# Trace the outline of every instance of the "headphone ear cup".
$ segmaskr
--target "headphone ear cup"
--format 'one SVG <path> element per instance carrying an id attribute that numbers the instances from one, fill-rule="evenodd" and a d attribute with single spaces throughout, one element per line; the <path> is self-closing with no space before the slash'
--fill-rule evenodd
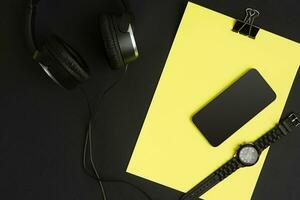
<path id="1" fill-rule="evenodd" d="M 100 30 L 104 44 L 106 55 L 107 55 L 110 66 L 113 69 L 119 69 L 124 68 L 126 67 L 118 41 L 116 30 L 116 28 L 113 22 L 112 15 L 106 14 L 104 14 L 99 17 L 99 24 Z"/>
<path id="2" fill-rule="evenodd" d="M 47 39 L 41 50 L 37 55 L 36 58 L 39 62 L 42 67 L 51 78 L 57 83 L 63 87 L 67 89 L 71 89 L 75 88 L 78 84 L 82 83 L 89 78 L 89 70 L 87 65 L 77 52 L 61 39 L 57 36 L 53 36 Z"/>

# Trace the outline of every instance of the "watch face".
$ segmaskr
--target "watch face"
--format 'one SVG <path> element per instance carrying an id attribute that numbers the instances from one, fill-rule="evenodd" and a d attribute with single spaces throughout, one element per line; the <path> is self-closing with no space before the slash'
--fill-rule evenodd
<path id="1" fill-rule="evenodd" d="M 258 160 L 259 158 L 259 154 L 255 147 L 252 145 L 244 145 L 246 146 L 242 146 L 238 152 L 238 158 L 241 162 L 243 165 L 247 166 L 251 166 L 255 164 Z"/>

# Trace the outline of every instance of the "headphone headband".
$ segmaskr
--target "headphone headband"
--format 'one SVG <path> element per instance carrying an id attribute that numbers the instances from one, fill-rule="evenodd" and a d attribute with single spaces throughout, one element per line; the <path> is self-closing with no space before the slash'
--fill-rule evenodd
<path id="1" fill-rule="evenodd" d="M 130 7 L 127 1 L 125 0 L 121 0 L 121 2 L 124 8 L 124 11 L 127 13 L 131 13 Z"/>
<path id="2" fill-rule="evenodd" d="M 25 34 L 28 45 L 30 49 L 31 54 L 34 55 L 34 53 L 38 50 L 38 46 L 36 41 L 35 30 L 35 20 L 37 7 L 40 0 L 29 0 L 27 7 L 26 14 L 26 18 L 25 16 L 26 21 L 25 26 Z M 126 13 L 130 14 L 132 17 L 131 12 L 128 3 L 126 0 L 121 0 L 121 1 Z M 134 22 L 134 19 L 130 19 L 133 20 Z"/>

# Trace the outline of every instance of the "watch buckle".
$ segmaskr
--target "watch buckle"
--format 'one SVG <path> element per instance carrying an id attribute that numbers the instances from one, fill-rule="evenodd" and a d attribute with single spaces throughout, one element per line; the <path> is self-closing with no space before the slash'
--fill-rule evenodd
<path id="1" fill-rule="evenodd" d="M 289 118 L 293 124 L 293 125 L 298 126 L 300 125 L 300 121 L 298 117 L 293 113 L 289 115 Z"/>

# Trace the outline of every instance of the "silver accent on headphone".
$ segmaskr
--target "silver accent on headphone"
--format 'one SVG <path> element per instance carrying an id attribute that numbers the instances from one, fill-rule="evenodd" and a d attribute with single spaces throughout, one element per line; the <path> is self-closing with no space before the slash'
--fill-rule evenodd
<path id="1" fill-rule="evenodd" d="M 131 24 L 129 24 L 127 32 L 129 33 L 131 39 L 131 43 L 132 43 L 134 49 L 135 57 L 138 57 L 139 55 L 135 39 L 133 31 Z"/>
<path id="2" fill-rule="evenodd" d="M 39 62 L 39 64 L 46 73 L 55 83 L 64 88 L 52 74 L 49 70 L 49 67 L 44 65 L 43 64 Z"/>

